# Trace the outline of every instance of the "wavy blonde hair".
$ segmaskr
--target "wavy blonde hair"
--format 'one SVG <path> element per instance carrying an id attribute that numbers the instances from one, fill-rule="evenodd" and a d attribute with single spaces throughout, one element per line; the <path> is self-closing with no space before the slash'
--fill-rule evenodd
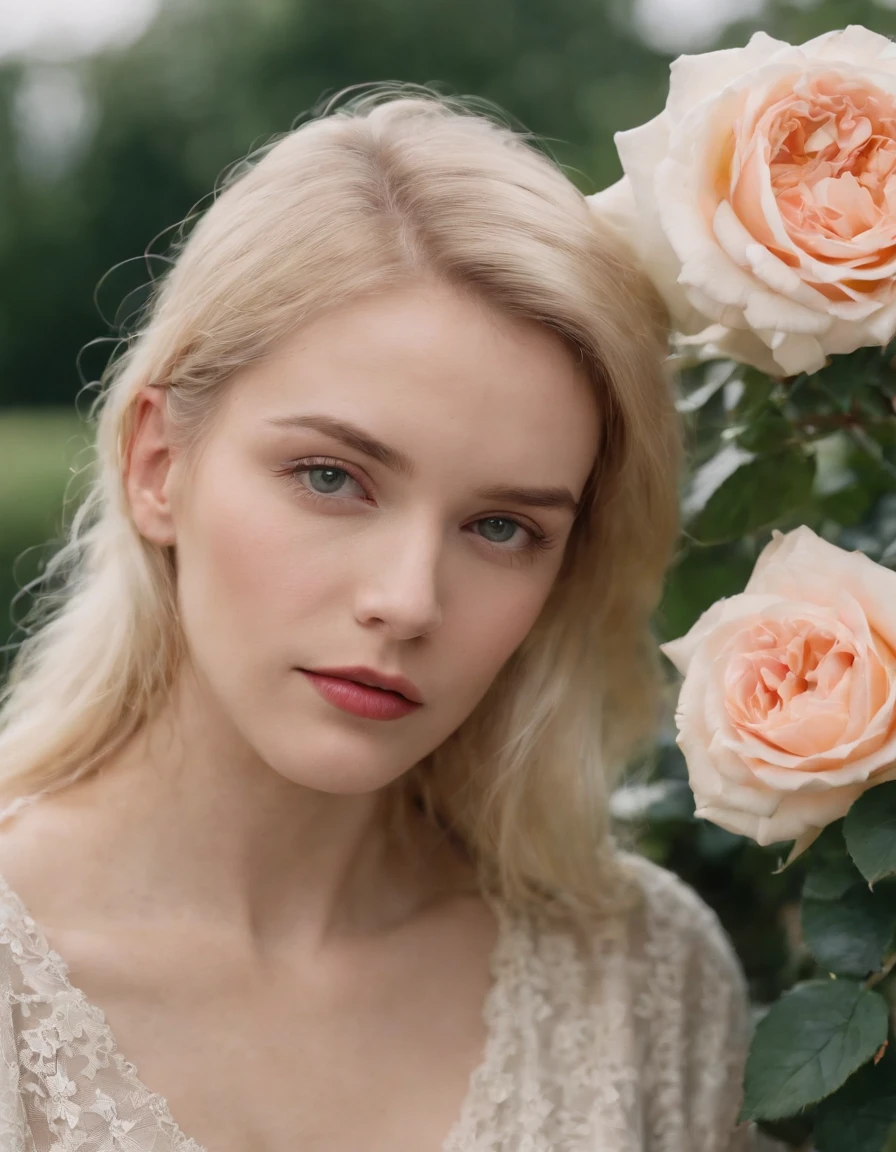
<path id="1" fill-rule="evenodd" d="M 140 536 L 131 518 L 122 480 L 136 393 L 145 385 L 164 385 L 173 422 L 190 452 L 209 434 L 228 379 L 327 308 L 423 275 L 474 293 L 499 312 L 536 321 L 557 332 L 588 369 L 603 417 L 600 451 L 555 584 L 535 625 L 470 716 L 444 743 L 382 793 L 391 828 L 402 829 L 414 805 L 464 846 L 484 883 L 516 902 L 557 897 L 589 910 L 606 904 L 616 860 L 609 814 L 609 793 L 629 758 L 652 739 L 659 717 L 660 667 L 650 624 L 676 540 L 682 437 L 666 357 L 668 320 L 657 294 L 612 233 L 595 218 L 583 196 L 548 157 L 496 117 L 455 99 L 402 87 L 371 92 L 333 107 L 265 147 L 238 168 L 178 249 L 123 355 L 107 367 L 96 404 L 95 472 L 32 610 L 35 624 L 20 647 L 0 699 L 0 797 L 25 798 L 59 790 L 92 773 L 138 731 L 169 690 L 185 651 L 176 618 L 174 556 Z"/>

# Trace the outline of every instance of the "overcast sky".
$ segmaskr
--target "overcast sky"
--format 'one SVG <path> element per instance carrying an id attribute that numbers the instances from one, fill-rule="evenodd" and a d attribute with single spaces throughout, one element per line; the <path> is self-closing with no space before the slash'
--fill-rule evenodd
<path id="1" fill-rule="evenodd" d="M 139 35 L 151 18 L 157 6 L 157 0 L 0 0 L 0 56 L 27 54 L 50 59 L 66 58 L 88 53 L 105 44 L 129 40 Z"/>
<path id="2" fill-rule="evenodd" d="M 138 36 L 150 20 L 159 0 L 0 0 L 0 57 L 23 54 L 58 60 L 88 53 L 108 43 L 125 42 Z M 761 10 L 763 0 L 632 0 L 640 32 L 648 42 L 659 48 L 671 51 L 699 51 L 711 45 L 717 33 L 738 14 L 749 15 Z"/>

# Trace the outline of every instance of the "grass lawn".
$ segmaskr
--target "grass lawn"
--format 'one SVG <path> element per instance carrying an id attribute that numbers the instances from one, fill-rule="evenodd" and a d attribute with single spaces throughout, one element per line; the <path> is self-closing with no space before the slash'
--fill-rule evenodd
<path id="1" fill-rule="evenodd" d="M 68 484 L 68 499 L 76 501 L 80 480 L 73 480 L 72 469 L 83 467 L 90 459 L 85 427 L 73 409 L 0 410 L 0 649 L 7 641 L 13 631 L 9 604 L 17 590 L 37 573 L 47 542 L 60 537 L 63 524 L 63 502 Z M 0 656 L 0 675 L 2 679 L 4 661 Z M 14 616 L 21 617 L 21 609 L 17 604 Z"/>
<path id="2" fill-rule="evenodd" d="M 88 442 L 84 425 L 73 410 L 45 409 L 34 410 L 0 409 L 0 541 L 23 535 L 28 537 L 53 535 L 59 532 L 63 497 L 73 469 L 89 461 Z"/>

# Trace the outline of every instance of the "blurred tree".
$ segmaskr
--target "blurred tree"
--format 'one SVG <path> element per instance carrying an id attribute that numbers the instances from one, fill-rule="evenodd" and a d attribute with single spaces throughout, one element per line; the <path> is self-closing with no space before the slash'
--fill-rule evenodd
<path id="1" fill-rule="evenodd" d="M 497 102 L 527 128 L 543 136 L 574 179 L 590 190 L 620 174 L 611 132 L 646 119 L 663 105 L 667 61 L 648 51 L 603 5 L 589 0 L 463 0 L 448 6 L 436 0 L 267 0 L 169 0 L 139 43 L 72 67 L 93 121 L 86 144 L 63 171 L 27 162 L 27 142 L 16 129 L 16 104 L 29 73 L 25 63 L 8 64 L 0 73 L 0 146 L 7 163 L 0 171 L 0 206 L 8 227 L 0 227 L 0 405 L 69 403 L 80 385 L 75 366 L 79 348 L 110 332 L 98 315 L 93 293 L 106 321 L 132 309 L 149 274 L 141 255 L 149 245 L 164 253 L 170 232 L 212 190 L 223 169 L 309 113 L 323 98 L 351 85 L 392 79 L 423 83 Z M 101 346 L 86 353 L 82 370 L 87 380 L 97 378 L 110 348 Z M 150 269 L 157 274 L 165 264 L 157 257 Z"/>

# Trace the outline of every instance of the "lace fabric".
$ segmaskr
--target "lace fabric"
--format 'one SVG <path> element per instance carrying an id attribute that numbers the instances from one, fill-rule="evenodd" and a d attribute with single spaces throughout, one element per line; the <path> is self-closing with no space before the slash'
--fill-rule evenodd
<path id="1" fill-rule="evenodd" d="M 739 964 L 714 914 L 677 877 L 639 857 L 623 854 L 645 897 L 639 911 L 589 927 L 537 911 L 513 912 L 490 896 L 500 928 L 492 960 L 492 985 L 483 1008 L 488 1040 L 458 1117 L 440 1152 L 758 1152 L 760 1142 L 750 1126 L 735 1127 L 748 1034 L 746 989 Z M 69 981 L 68 968 L 7 882 L 0 876 L 0 1148 L 5 1152 L 210 1152 L 179 1129 L 164 1098 L 150 1091 L 117 1046 L 103 1012 Z"/>

